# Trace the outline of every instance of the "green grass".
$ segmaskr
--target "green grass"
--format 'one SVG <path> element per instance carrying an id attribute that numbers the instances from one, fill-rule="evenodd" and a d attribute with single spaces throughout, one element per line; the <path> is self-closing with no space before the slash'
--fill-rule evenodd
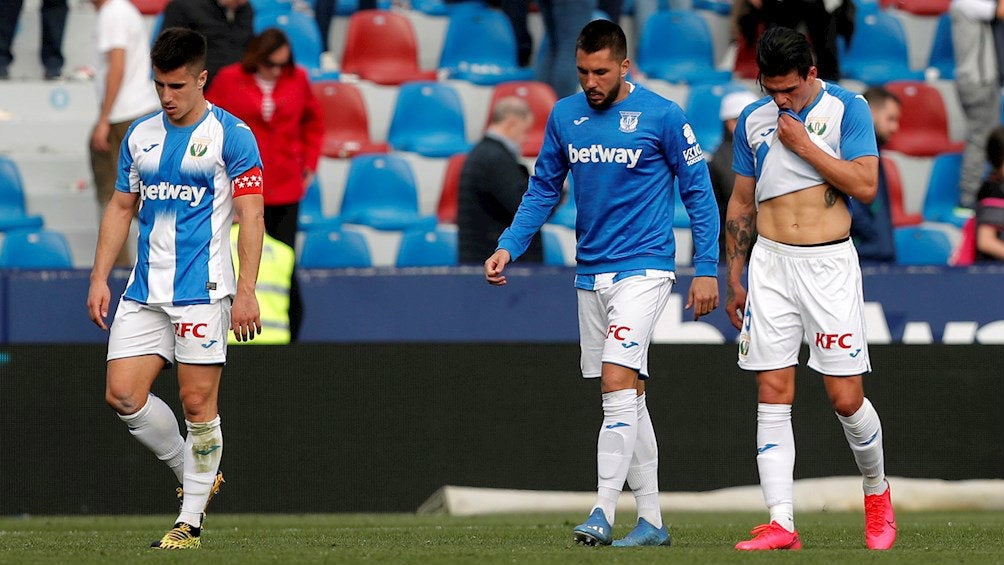
<path id="1" fill-rule="evenodd" d="M 802 513 L 797 517 L 804 547 L 802 552 L 740 553 L 731 547 L 765 516 L 757 513 L 666 513 L 674 547 L 637 548 L 581 547 L 571 542 L 571 530 L 585 515 L 545 514 L 474 517 L 423 516 L 396 514 L 346 515 L 211 515 L 200 551 L 170 552 L 148 549 L 149 542 L 160 537 L 170 524 L 171 516 L 30 517 L 0 519 L 0 563 L 35 564 L 197 563 L 246 565 L 315 563 L 432 565 L 437 564 L 646 564 L 790 563 L 797 564 L 1004 564 L 1004 512 L 902 512 L 897 516 L 900 530 L 895 549 L 887 552 L 871 552 L 864 549 L 861 513 Z M 622 513 L 615 534 L 618 538 L 627 532 L 634 518 Z"/>

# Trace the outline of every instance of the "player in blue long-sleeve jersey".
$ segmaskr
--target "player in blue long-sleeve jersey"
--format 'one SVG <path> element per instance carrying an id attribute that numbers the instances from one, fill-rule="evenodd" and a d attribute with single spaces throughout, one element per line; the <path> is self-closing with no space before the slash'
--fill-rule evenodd
<path id="1" fill-rule="evenodd" d="M 597 442 L 598 495 L 589 519 L 572 530 L 576 541 L 589 545 L 669 545 L 670 538 L 659 509 L 657 476 L 658 458 L 656 439 L 646 404 L 647 353 L 653 329 L 675 282 L 674 200 L 673 181 L 678 177 L 682 200 L 690 216 L 695 250 L 693 264 L 696 270 L 686 308 L 693 307 L 695 319 L 716 309 L 719 300 L 717 278 L 719 218 L 707 166 L 692 129 L 679 106 L 625 79 L 630 67 L 623 30 L 611 21 L 598 20 L 585 25 L 577 40 L 576 63 L 583 92 L 558 100 L 547 122 L 544 142 L 526 193 L 510 227 L 501 235 L 496 252 L 485 262 L 486 279 L 492 285 L 505 285 L 505 265 L 519 258 L 558 202 L 563 181 L 570 172 L 575 182 L 577 252 L 575 286 L 577 290 L 582 373 L 584 378 L 600 378 L 604 418 Z M 624 539 L 612 540 L 616 503 L 626 481 L 634 493 L 638 507 L 639 523 Z"/>

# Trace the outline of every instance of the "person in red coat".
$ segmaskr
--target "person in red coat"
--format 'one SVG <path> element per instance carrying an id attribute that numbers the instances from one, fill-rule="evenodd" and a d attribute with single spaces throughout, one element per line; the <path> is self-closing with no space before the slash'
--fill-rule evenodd
<path id="1" fill-rule="evenodd" d="M 266 182 L 264 187 L 265 227 L 269 235 L 295 249 L 299 203 L 313 180 L 319 159 L 323 131 L 322 110 L 312 93 L 307 72 L 295 65 L 289 39 L 280 29 L 270 28 L 257 35 L 249 42 L 241 61 L 222 68 L 212 82 L 206 97 L 211 102 L 234 114 L 248 125 L 257 139 L 264 166 Z M 302 304 L 295 275 L 291 283 L 289 316 L 291 338 L 295 342 L 302 317 Z"/>

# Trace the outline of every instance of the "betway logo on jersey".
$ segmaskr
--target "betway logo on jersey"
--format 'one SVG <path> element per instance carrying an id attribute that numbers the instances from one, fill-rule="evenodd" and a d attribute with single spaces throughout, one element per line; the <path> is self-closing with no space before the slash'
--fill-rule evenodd
<path id="1" fill-rule="evenodd" d="M 585 148 L 576 148 L 572 144 L 568 144 L 568 155 L 570 163 L 616 163 L 625 164 L 627 169 L 634 169 L 641 157 L 642 149 L 617 148 L 608 148 L 600 144 L 594 144 Z"/>
<path id="2" fill-rule="evenodd" d="M 140 190 L 141 198 L 145 200 L 180 200 L 189 202 L 189 207 L 197 207 L 201 202 L 209 187 L 198 187 L 186 185 L 176 185 L 166 182 L 162 182 L 154 185 L 149 185 L 141 183 Z"/>

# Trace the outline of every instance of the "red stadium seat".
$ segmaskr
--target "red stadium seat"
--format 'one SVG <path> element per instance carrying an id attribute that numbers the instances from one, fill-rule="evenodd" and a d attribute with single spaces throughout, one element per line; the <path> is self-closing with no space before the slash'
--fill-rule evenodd
<path id="1" fill-rule="evenodd" d="M 921 157 L 932 157 L 942 153 L 963 151 L 964 143 L 952 141 L 948 135 L 948 119 L 944 101 L 939 91 L 934 87 L 920 81 L 893 81 L 885 84 L 885 88 L 898 97 L 904 109 L 901 117 L 899 129 L 890 139 L 884 149 L 896 151 L 909 155 Z"/>
<path id="2" fill-rule="evenodd" d="M 936 16 L 947 13 L 951 0 L 896 0 L 894 3 L 895 7 L 905 12 L 920 16 Z"/>
<path id="3" fill-rule="evenodd" d="M 318 81 L 312 83 L 312 89 L 321 106 L 324 117 L 324 135 L 322 143 L 322 155 L 334 158 L 348 158 L 358 154 L 373 153 L 386 153 L 389 149 L 387 143 L 376 143 L 371 140 L 365 103 L 361 94 L 356 86 L 335 81 Z"/>
<path id="4" fill-rule="evenodd" d="M 923 222 L 923 216 L 919 213 L 910 214 L 906 212 L 904 208 L 903 185 L 901 175 L 896 162 L 891 158 L 884 156 L 881 157 L 882 169 L 886 179 L 889 196 L 889 201 L 891 220 L 894 227 L 898 227 L 919 224 Z"/>
<path id="5" fill-rule="evenodd" d="M 436 70 L 424 71 L 419 68 L 417 42 L 415 32 L 410 20 L 404 15 L 387 10 L 362 10 L 353 14 L 349 20 L 341 66 L 341 73 L 355 74 L 364 79 L 383 85 L 399 85 L 404 82 L 419 80 L 436 80 Z"/>
<path id="6" fill-rule="evenodd" d="M 170 0 L 131 0 L 132 4 L 139 10 L 142 15 L 155 16 L 161 14 Z"/>
<path id="7" fill-rule="evenodd" d="M 458 153 L 449 158 L 446 168 L 444 176 L 443 184 L 437 209 L 437 218 L 439 223 L 448 224 L 455 224 L 457 219 L 458 198 L 460 174 L 467 155 L 466 153 Z"/>
<path id="8" fill-rule="evenodd" d="M 538 155 L 543 141 L 544 131 L 548 117 L 557 99 L 556 95 L 551 86 L 545 83 L 536 81 L 511 81 L 496 85 L 490 102 L 488 119 L 490 124 L 491 114 L 497 101 L 503 97 L 516 96 L 523 99 L 527 102 L 534 114 L 534 124 L 522 146 L 522 155 L 529 157 L 534 157 Z"/>

